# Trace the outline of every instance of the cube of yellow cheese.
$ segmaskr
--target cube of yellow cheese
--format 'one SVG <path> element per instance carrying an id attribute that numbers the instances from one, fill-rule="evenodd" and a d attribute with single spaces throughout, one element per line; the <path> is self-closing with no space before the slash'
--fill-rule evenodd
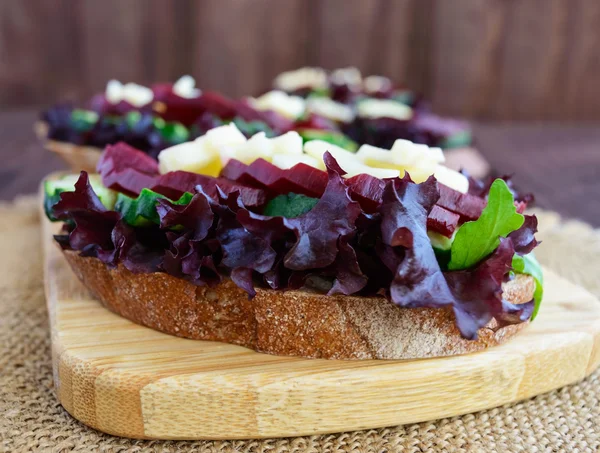
<path id="1" fill-rule="evenodd" d="M 282 169 L 288 169 L 300 163 L 302 163 L 321 170 L 325 170 L 325 166 L 322 160 L 319 160 L 313 157 L 306 154 L 292 155 L 294 154 L 275 154 L 273 157 L 272 162 L 274 165 Z"/>
<path id="2" fill-rule="evenodd" d="M 301 136 L 297 132 L 293 131 L 290 131 L 286 133 L 277 137 L 271 138 L 270 141 L 273 145 L 273 154 L 286 154 L 301 155 L 303 152 L 303 141 Z"/>
<path id="3" fill-rule="evenodd" d="M 218 176 L 222 167 L 220 157 L 218 152 L 215 148 L 208 146 L 206 140 L 195 140 L 197 141 L 183 143 L 166 149 L 161 152 L 158 157 L 159 163 L 159 170 L 161 174 L 179 170 L 212 176 Z"/>
<path id="4" fill-rule="evenodd" d="M 312 140 L 304 143 L 304 149 L 305 153 L 317 159 L 322 159 L 323 154 L 327 151 L 334 157 L 342 169 L 347 172 L 346 177 L 351 177 L 363 173 L 382 178 L 396 177 L 399 175 L 399 171 L 395 169 L 373 167 L 365 165 L 356 155 L 340 147 L 321 140 Z"/>
<path id="5" fill-rule="evenodd" d="M 454 170 L 439 164 L 436 168 L 434 175 L 439 182 L 453 189 L 463 193 L 467 193 L 469 188 L 469 182 L 467 177 L 460 173 Z"/>
<path id="6" fill-rule="evenodd" d="M 249 98 L 250 104 L 256 109 L 264 111 L 273 111 L 289 119 L 295 120 L 305 112 L 305 103 L 304 99 L 298 96 L 291 96 L 282 91 L 277 90 L 273 90 L 257 98 Z"/>
<path id="7" fill-rule="evenodd" d="M 260 158 L 264 159 L 270 162 L 272 159 L 274 147 L 270 139 L 267 138 L 264 132 L 259 132 L 253 136 L 248 140 L 243 142 L 219 147 L 222 162 L 224 166 L 231 159 L 235 159 L 246 164 L 250 164 Z"/>
<path id="8" fill-rule="evenodd" d="M 243 133 L 238 129 L 234 123 L 229 123 L 229 124 L 221 126 L 208 130 L 204 136 L 199 137 L 196 141 L 206 141 L 207 145 L 214 148 L 218 151 L 220 147 L 232 145 L 237 145 L 245 143 L 247 140 Z"/>

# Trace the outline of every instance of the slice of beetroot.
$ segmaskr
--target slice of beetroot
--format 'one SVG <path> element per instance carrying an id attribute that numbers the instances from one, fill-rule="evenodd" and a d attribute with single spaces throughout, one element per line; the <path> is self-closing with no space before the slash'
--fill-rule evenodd
<path id="1" fill-rule="evenodd" d="M 427 226 L 428 230 L 434 231 L 447 237 L 451 237 L 458 226 L 460 219 L 460 215 L 443 208 L 437 205 L 435 205 L 429 214 L 427 220 Z"/>
<path id="2" fill-rule="evenodd" d="M 481 214 L 486 205 L 485 200 L 476 196 L 468 194 L 464 194 L 448 187 L 442 184 L 439 184 L 440 197 L 437 203 L 440 206 L 460 215 L 463 221 L 470 220 L 476 220 Z"/>
<path id="3" fill-rule="evenodd" d="M 246 173 L 249 166 L 235 159 L 230 159 L 225 166 L 221 170 L 220 176 L 228 179 L 234 181 L 239 181 Z"/>
<path id="4" fill-rule="evenodd" d="M 260 111 L 251 106 L 246 99 L 235 101 L 235 108 L 237 115 L 246 121 L 261 121 L 269 125 L 278 135 L 293 129 L 294 122 L 273 111 Z"/>
<path id="5" fill-rule="evenodd" d="M 176 121 L 188 126 L 192 125 L 200 115 L 201 116 L 206 110 L 205 106 L 201 100 L 201 97 L 191 98 L 184 98 L 174 93 L 172 83 L 160 83 L 152 86 L 155 104 L 154 113 L 168 121 Z"/>
<path id="6" fill-rule="evenodd" d="M 122 116 L 132 111 L 149 112 L 152 110 L 150 103 L 139 108 L 134 106 L 126 101 L 121 101 L 115 104 L 108 101 L 104 93 L 94 95 L 88 105 L 90 109 L 103 115 Z"/>
<path id="7" fill-rule="evenodd" d="M 213 114 L 222 119 L 232 119 L 236 114 L 235 101 L 232 100 L 215 92 L 207 91 L 202 93 L 201 97 L 199 98 L 199 102 L 204 110 Z"/>
<path id="8" fill-rule="evenodd" d="M 266 196 L 263 190 L 242 185 L 223 178 L 215 178 L 208 176 L 182 171 L 173 171 L 160 176 L 151 188 L 154 191 L 174 200 L 178 199 L 185 192 L 193 193 L 196 186 L 200 185 L 205 193 L 211 197 L 216 199 L 217 195 L 217 185 L 227 194 L 239 190 L 241 199 L 245 206 L 250 207 L 255 207 L 262 206 L 266 201 Z"/>
<path id="9" fill-rule="evenodd" d="M 382 196 L 385 185 L 384 181 L 376 177 L 366 174 L 360 174 L 347 179 L 346 182 L 352 193 L 352 198 L 359 202 L 361 206 L 367 213 L 371 213 L 375 212 L 381 203 Z"/>
<path id="10" fill-rule="evenodd" d="M 302 163 L 299 163 L 289 169 L 283 171 L 283 178 L 278 180 L 270 186 L 271 189 L 280 194 L 293 192 L 313 197 L 321 197 L 327 185 L 328 178 L 327 173 L 323 171 Z"/>
<path id="11" fill-rule="evenodd" d="M 105 187 L 127 195 L 133 197 L 137 197 L 143 188 L 152 187 L 157 181 L 159 177 L 142 173 L 133 168 L 127 168 L 118 172 L 113 172 L 105 176 L 102 176 L 102 182 Z"/>
<path id="12" fill-rule="evenodd" d="M 158 166 L 158 162 L 145 153 L 123 142 L 120 142 L 114 145 L 107 145 L 102 154 L 97 165 L 97 172 L 104 177 L 110 173 L 122 171 L 126 169 L 134 169 L 139 172 L 149 175 L 158 175 L 159 171 Z"/>
<path id="13" fill-rule="evenodd" d="M 97 171 L 101 176 L 104 187 L 121 192 L 130 196 L 137 196 L 142 189 L 154 185 L 159 175 L 158 168 L 158 163 L 148 155 L 124 143 L 120 142 L 114 145 L 108 145 L 105 149 L 100 158 L 97 165 Z"/>
<path id="14" fill-rule="evenodd" d="M 322 116 L 312 113 L 306 117 L 306 118 L 296 122 L 294 125 L 294 130 L 305 129 L 329 130 L 334 131 L 339 131 L 339 127 L 335 123 L 328 119 Z"/>
<path id="15" fill-rule="evenodd" d="M 220 176 L 223 178 L 253 187 L 270 190 L 270 186 L 283 177 L 284 171 L 263 159 L 258 159 L 248 165 L 231 158 L 222 170 Z"/>
<path id="16" fill-rule="evenodd" d="M 192 193 L 197 185 L 208 186 L 209 181 L 213 180 L 214 178 L 204 175 L 183 171 L 173 171 L 162 175 L 158 178 L 155 184 L 150 189 L 167 197 L 173 200 L 180 198 L 183 193 L 188 192 Z"/>
<path id="17" fill-rule="evenodd" d="M 515 206 L 518 213 L 523 214 L 527 207 L 528 203 L 525 201 L 515 201 Z"/>
<path id="18" fill-rule="evenodd" d="M 247 165 L 235 160 L 230 160 L 221 172 L 221 177 L 246 185 L 267 190 L 273 195 L 286 194 L 291 192 L 319 198 L 323 193 L 328 180 L 326 172 L 301 163 L 287 170 L 283 170 L 263 159 L 257 159 L 252 164 Z"/>

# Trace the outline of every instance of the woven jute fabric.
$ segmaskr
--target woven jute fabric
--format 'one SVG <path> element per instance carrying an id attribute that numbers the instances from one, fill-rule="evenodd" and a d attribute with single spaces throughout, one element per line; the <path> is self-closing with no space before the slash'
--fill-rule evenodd
<path id="1" fill-rule="evenodd" d="M 129 452 L 374 452 L 600 452 L 600 372 L 595 373 L 580 383 L 519 403 L 458 417 L 397 427 L 339 434 L 285 439 L 234 441 L 139 441 L 109 436 L 86 427 L 71 417 L 55 399 L 52 380 L 50 340 L 43 288 L 42 257 L 39 222 L 35 198 L 25 197 L 0 207 L 0 451 L 13 452 L 37 451 L 60 452 L 76 451 Z M 544 264 L 600 296 L 600 233 L 587 225 L 573 221 L 564 222 L 555 214 L 544 212 L 539 214 L 541 227 L 539 235 L 544 242 L 536 254 Z"/>

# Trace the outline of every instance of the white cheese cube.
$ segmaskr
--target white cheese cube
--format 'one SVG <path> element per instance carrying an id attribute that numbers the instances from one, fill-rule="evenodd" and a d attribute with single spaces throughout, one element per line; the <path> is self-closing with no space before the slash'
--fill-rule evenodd
<path id="1" fill-rule="evenodd" d="M 330 80 L 335 84 L 340 85 L 347 85 L 353 88 L 358 88 L 362 82 L 362 76 L 359 69 L 355 67 L 349 67 L 345 68 L 340 68 L 333 71 L 330 76 Z"/>
<path id="2" fill-rule="evenodd" d="M 193 77 L 188 75 L 184 75 L 177 80 L 173 85 L 172 89 L 175 94 L 183 98 L 190 99 L 196 98 L 201 95 L 201 91 L 195 87 L 196 83 Z"/>
<path id="3" fill-rule="evenodd" d="M 269 139 L 273 146 L 273 152 L 277 154 L 292 154 L 297 155 L 302 154 L 303 142 L 302 137 L 298 133 L 294 131 L 290 131 L 280 136 Z"/>
<path id="4" fill-rule="evenodd" d="M 237 145 L 245 143 L 247 140 L 243 133 L 239 130 L 233 122 L 226 125 L 221 126 L 208 130 L 204 136 L 199 137 L 196 141 L 202 141 L 206 140 L 207 144 L 217 150 L 223 146 Z"/>
<path id="5" fill-rule="evenodd" d="M 325 152 L 329 151 L 334 158 L 339 161 L 357 161 L 355 155 L 345 149 L 322 140 L 309 140 L 304 145 L 304 152 L 309 155 L 317 159 L 322 160 Z"/>
<path id="6" fill-rule="evenodd" d="M 159 170 L 161 174 L 180 170 L 212 176 L 217 176 L 222 168 L 219 154 L 216 149 L 208 145 L 207 140 L 196 140 L 196 141 L 179 144 L 161 151 L 158 156 L 159 166 Z"/>
<path id="7" fill-rule="evenodd" d="M 363 87 L 366 92 L 371 93 L 384 92 L 392 89 L 392 83 L 390 79 L 386 77 L 380 76 L 372 75 L 367 77 L 363 81 Z"/>
<path id="8" fill-rule="evenodd" d="M 439 182 L 453 189 L 463 193 L 467 193 L 469 188 L 469 182 L 467 177 L 460 173 L 442 165 L 438 165 L 435 170 L 434 175 Z"/>
<path id="9" fill-rule="evenodd" d="M 288 154 L 275 154 L 273 156 L 272 163 L 278 167 L 282 169 L 288 169 L 300 163 L 302 163 L 321 170 L 325 170 L 325 166 L 322 160 L 323 159 L 319 160 L 315 158 L 305 154 L 296 155 Z"/>
<path id="10" fill-rule="evenodd" d="M 270 139 L 267 138 L 264 132 L 258 132 L 247 141 L 218 146 L 217 148 L 220 154 L 222 164 L 224 165 L 231 159 L 235 159 L 247 164 L 251 163 L 255 160 L 262 158 L 268 161 L 271 161 L 273 153 L 273 145 Z"/>
<path id="11" fill-rule="evenodd" d="M 394 143 L 390 151 L 394 155 L 394 160 L 398 165 L 407 166 L 418 166 L 420 161 L 424 160 L 426 156 L 422 149 L 416 144 L 407 140 L 401 139 L 397 139 Z"/>
<path id="12" fill-rule="evenodd" d="M 380 178 L 392 178 L 400 176 L 400 170 L 396 169 L 386 168 L 380 168 L 368 166 L 361 163 L 357 161 L 346 161 L 344 162 L 338 162 L 341 168 L 346 171 L 345 177 L 348 178 L 355 176 L 359 174 L 368 174 Z"/>
<path id="13" fill-rule="evenodd" d="M 250 98 L 248 99 L 251 105 L 255 108 L 262 111 L 273 111 L 289 119 L 295 120 L 305 113 L 305 103 L 304 99 L 298 96 L 291 96 L 284 92 L 277 90 L 273 90 L 257 98 Z"/>
<path id="14" fill-rule="evenodd" d="M 322 89 L 327 88 L 327 74 L 322 68 L 304 67 L 296 70 L 288 71 L 282 73 L 277 76 L 274 81 L 275 88 L 285 91 L 290 92 L 303 88 Z"/>
<path id="15" fill-rule="evenodd" d="M 409 120 L 413 115 L 413 111 L 409 106 L 392 100 L 372 99 L 367 99 L 358 103 L 357 108 L 358 117 L 371 119 L 384 118 L 391 118 L 401 120 Z"/>
<path id="16" fill-rule="evenodd" d="M 323 154 L 327 151 L 334 157 L 342 169 L 344 169 L 347 173 L 346 177 L 350 177 L 363 173 L 382 178 L 398 177 L 400 173 L 399 169 L 387 168 L 379 168 L 366 165 L 354 154 L 340 147 L 321 140 L 313 140 L 305 143 L 304 148 L 305 153 L 317 159 L 322 159 Z"/>
<path id="17" fill-rule="evenodd" d="M 306 102 L 306 106 L 309 111 L 337 122 L 348 123 L 354 119 L 355 113 L 351 107 L 324 97 L 315 97 L 313 98 L 309 98 Z"/>
<path id="18" fill-rule="evenodd" d="M 125 101 L 136 107 L 141 107 L 152 102 L 154 96 L 152 90 L 147 87 L 133 83 L 128 83 L 124 85 L 117 80 L 110 80 L 107 84 L 105 92 L 105 96 L 108 102 L 112 104 L 116 104 L 122 101 Z"/>
<path id="19" fill-rule="evenodd" d="M 362 144 L 356 154 L 357 158 L 366 165 L 381 168 L 397 168 L 403 166 L 398 162 L 396 160 L 396 155 L 389 150 L 366 144 Z"/>
<path id="20" fill-rule="evenodd" d="M 123 98 L 123 85 L 120 81 L 112 79 L 108 82 L 106 86 L 105 92 L 105 96 L 108 102 L 112 104 L 116 104 L 120 102 Z"/>
<path id="21" fill-rule="evenodd" d="M 446 159 L 444 154 L 441 148 L 437 147 L 428 147 L 427 152 L 426 152 L 431 160 L 433 160 L 438 163 L 444 163 Z"/>

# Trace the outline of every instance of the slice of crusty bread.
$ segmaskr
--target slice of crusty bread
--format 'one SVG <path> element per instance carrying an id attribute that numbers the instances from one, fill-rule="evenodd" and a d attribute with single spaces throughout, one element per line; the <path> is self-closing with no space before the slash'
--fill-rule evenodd
<path id="1" fill-rule="evenodd" d="M 304 291 L 278 291 L 258 289 L 256 297 L 249 301 L 246 293 L 228 279 L 214 288 L 199 287 L 165 273 L 133 274 L 122 266 L 112 270 L 95 258 L 80 256 L 77 252 L 65 251 L 66 258 L 75 273 L 85 285 L 107 308 L 132 321 L 172 335 L 195 339 L 219 341 L 241 345 L 268 354 L 334 359 L 404 359 L 425 358 L 454 355 L 477 351 L 503 342 L 525 327 L 527 323 L 497 328 L 495 321 L 479 331 L 479 339 L 474 341 L 464 340 L 456 327 L 452 309 L 401 308 L 381 297 L 328 296 Z M 519 274 L 515 279 L 503 285 L 505 298 L 514 303 L 524 303 L 532 299 L 534 290 L 533 278 Z"/>
<path id="2" fill-rule="evenodd" d="M 44 121 L 39 121 L 34 124 L 34 131 L 39 140 L 41 141 L 46 149 L 56 154 L 64 160 L 72 170 L 78 173 L 81 171 L 86 171 L 89 173 L 95 173 L 97 164 L 103 150 L 97 147 L 76 145 L 76 144 L 48 139 L 48 126 Z"/>

